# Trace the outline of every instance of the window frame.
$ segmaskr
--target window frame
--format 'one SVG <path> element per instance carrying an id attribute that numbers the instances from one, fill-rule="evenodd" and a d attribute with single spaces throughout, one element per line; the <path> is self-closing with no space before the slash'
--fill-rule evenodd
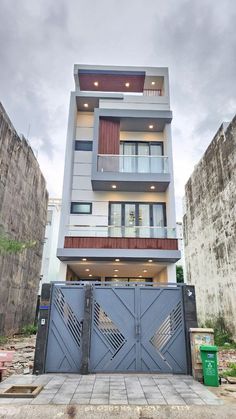
<path id="1" fill-rule="evenodd" d="M 126 143 L 130 143 L 135 144 L 135 155 L 138 155 L 138 144 L 141 143 L 148 144 L 149 148 L 149 156 L 151 156 L 151 145 L 160 145 L 161 147 L 162 152 L 161 156 L 164 156 L 164 142 L 162 141 L 148 141 L 140 140 L 142 141 L 136 140 L 122 140 L 121 142 L 120 140 L 120 145 L 122 145 L 122 146 Z"/>
<path id="2" fill-rule="evenodd" d="M 70 210 L 70 214 L 77 215 L 77 214 L 80 215 L 87 215 L 92 214 L 92 202 L 84 202 L 78 201 L 80 202 L 72 201 L 71 203 Z M 77 204 L 85 205 L 89 205 L 89 212 L 74 212 L 73 209 L 73 205 L 76 205 L 74 204 L 79 205 Z"/>
<path id="3" fill-rule="evenodd" d="M 149 227 L 153 227 L 153 205 L 161 205 L 163 209 L 164 221 L 164 226 L 162 227 L 167 227 L 166 202 L 149 202 L 135 201 L 137 202 L 131 201 L 109 201 L 108 212 L 108 225 L 111 226 L 111 205 L 114 204 L 121 204 L 121 226 L 125 226 L 125 204 L 134 204 L 135 206 L 135 226 L 139 227 L 139 205 L 149 205 L 150 209 L 149 218 L 150 223 Z"/>
<path id="4" fill-rule="evenodd" d="M 74 149 L 76 151 L 89 151 L 89 152 L 93 151 L 93 141 L 91 140 L 75 140 Z M 79 144 L 82 144 L 91 145 L 91 149 L 87 150 L 82 150 L 77 148 L 78 143 Z"/>

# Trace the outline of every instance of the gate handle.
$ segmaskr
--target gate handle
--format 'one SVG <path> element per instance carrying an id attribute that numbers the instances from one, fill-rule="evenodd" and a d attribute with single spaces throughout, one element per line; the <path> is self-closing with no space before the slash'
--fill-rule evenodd
<path id="1" fill-rule="evenodd" d="M 135 327 L 135 332 L 136 336 L 140 336 L 140 325 L 138 322 Z"/>

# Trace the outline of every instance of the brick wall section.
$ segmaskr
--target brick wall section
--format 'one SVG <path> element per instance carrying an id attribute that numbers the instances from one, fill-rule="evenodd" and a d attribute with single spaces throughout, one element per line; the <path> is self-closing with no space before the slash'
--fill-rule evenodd
<path id="1" fill-rule="evenodd" d="M 42 252 L 42 242 L 44 235 L 46 220 L 48 195 L 44 178 L 32 150 L 25 139 L 20 139 L 10 121 L 2 105 L 0 103 L 0 228 L 11 238 L 24 241 L 34 240 L 38 243 L 34 248 L 25 250 L 20 254 L 0 254 L 0 335 L 8 334 L 19 331 L 25 325 L 33 323 L 35 315 L 35 311 L 39 282 Z"/>
<path id="2" fill-rule="evenodd" d="M 196 167 L 185 188 L 186 208 L 186 214 L 184 218 L 184 230 L 185 248 L 186 268 L 188 283 L 195 285 L 198 317 L 201 323 L 210 317 L 222 315 L 236 338 L 236 205 L 236 115 L 225 131 L 222 125 L 199 163 Z"/>

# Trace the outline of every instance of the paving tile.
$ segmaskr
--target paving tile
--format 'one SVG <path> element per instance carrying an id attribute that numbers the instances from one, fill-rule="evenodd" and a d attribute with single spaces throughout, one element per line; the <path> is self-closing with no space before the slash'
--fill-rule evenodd
<path id="1" fill-rule="evenodd" d="M 13 404 L 13 402 L 14 398 L 6 398 L 0 397 L 0 405 L 3 404 Z"/>
<path id="2" fill-rule="evenodd" d="M 178 397 L 165 397 L 165 399 L 168 405 L 186 405 L 186 403 L 182 398 Z"/>
<path id="3" fill-rule="evenodd" d="M 109 403 L 109 404 L 114 405 L 127 405 L 129 404 L 127 399 L 113 399 L 111 400 L 110 398 Z"/>
<path id="4" fill-rule="evenodd" d="M 90 398 L 86 399 L 88 398 L 79 399 L 75 398 L 72 398 L 70 402 L 68 403 L 71 404 L 84 405 L 88 405 L 90 402 Z"/>
<path id="5" fill-rule="evenodd" d="M 184 398 L 184 402 L 185 401 L 187 405 L 205 405 L 204 401 L 199 398 Z"/>
<path id="6" fill-rule="evenodd" d="M 164 398 L 147 398 L 147 401 L 149 405 L 166 405 L 167 403 Z"/>
<path id="7" fill-rule="evenodd" d="M 107 398 L 91 398 L 90 400 L 90 404 L 98 404 L 105 405 L 103 404 L 108 405 L 109 403 L 109 399 Z"/>
<path id="8" fill-rule="evenodd" d="M 62 395 L 56 394 L 52 400 L 51 400 L 50 404 L 69 404 L 72 398 L 72 394 L 68 395 L 69 394 L 64 394 Z"/>
<path id="9" fill-rule="evenodd" d="M 131 405 L 147 405 L 147 401 L 146 398 L 129 398 L 128 396 L 128 403 Z"/>
<path id="10" fill-rule="evenodd" d="M 49 394 L 40 394 L 33 400 L 31 404 L 35 405 L 36 404 L 49 404 L 51 401 L 55 396 L 55 394 L 51 394 L 53 393 Z"/>

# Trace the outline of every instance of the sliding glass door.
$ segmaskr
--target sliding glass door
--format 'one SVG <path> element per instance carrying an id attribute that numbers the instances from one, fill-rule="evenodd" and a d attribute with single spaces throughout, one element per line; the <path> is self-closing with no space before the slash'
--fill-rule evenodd
<path id="1" fill-rule="evenodd" d="M 120 155 L 124 157 L 120 159 L 120 170 L 127 173 L 157 173 L 163 171 L 163 159 L 159 157 L 163 155 L 163 142 L 138 142 L 134 141 L 130 142 L 120 142 Z"/>
<path id="2" fill-rule="evenodd" d="M 165 235 L 166 215 L 165 204 L 161 203 L 144 203 L 122 202 L 117 203 L 110 203 L 109 208 L 109 215 L 110 235 L 114 237 L 164 237 Z"/>

